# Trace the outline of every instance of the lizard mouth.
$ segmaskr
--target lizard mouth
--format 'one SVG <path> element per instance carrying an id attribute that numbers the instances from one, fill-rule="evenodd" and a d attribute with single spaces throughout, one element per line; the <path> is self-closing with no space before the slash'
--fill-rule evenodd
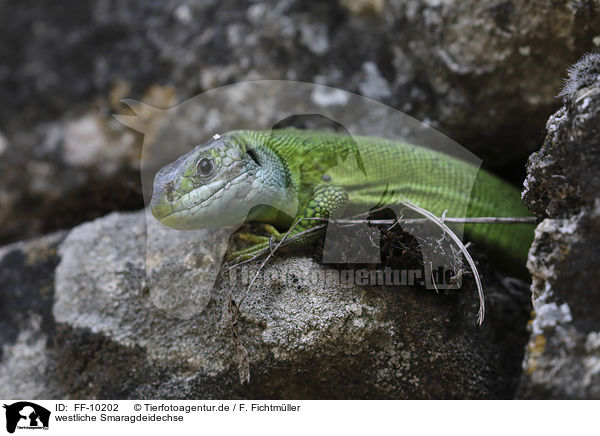
<path id="1" fill-rule="evenodd" d="M 199 216 L 201 209 L 209 209 L 213 199 L 220 194 L 228 183 L 225 181 L 220 181 L 200 187 L 182 195 L 170 201 L 168 197 L 174 193 L 171 192 L 167 193 L 162 187 L 156 188 L 151 203 L 151 209 L 154 217 L 162 223 L 170 227 L 183 229 L 187 228 L 187 224 L 190 219 Z"/>
<path id="2" fill-rule="evenodd" d="M 181 230 L 211 227 L 220 227 L 243 222 L 247 214 L 246 207 L 239 207 L 239 202 L 234 199 L 246 198 L 251 189 L 251 185 L 243 182 L 248 178 L 244 173 L 230 180 L 222 180 L 207 184 L 190 191 L 171 201 L 162 186 L 156 187 L 151 203 L 152 215 L 165 226 Z"/>

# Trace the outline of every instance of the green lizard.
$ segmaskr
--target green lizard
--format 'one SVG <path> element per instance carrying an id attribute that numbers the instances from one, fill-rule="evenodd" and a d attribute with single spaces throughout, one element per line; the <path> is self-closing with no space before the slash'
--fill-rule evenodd
<path id="1" fill-rule="evenodd" d="M 272 236 L 248 237 L 255 245 L 233 254 L 238 259 L 246 259 L 265 249 L 275 240 L 281 240 L 282 233 L 296 223 L 286 240 L 294 240 L 295 235 L 321 223 L 315 220 L 298 220 L 304 217 L 337 218 L 348 215 L 354 210 L 369 210 L 372 206 L 389 204 L 404 199 L 437 215 L 458 216 L 477 217 L 522 217 L 531 215 L 522 203 L 517 189 L 489 173 L 459 159 L 420 146 L 378 138 L 343 135 L 329 132 L 293 129 L 268 131 L 234 131 L 221 135 L 194 149 L 159 171 L 155 178 L 151 207 L 154 217 L 166 226 L 178 229 L 195 229 L 239 224 L 245 220 L 262 222 Z M 533 224 L 478 223 L 465 225 L 465 233 L 471 239 L 481 242 L 503 256 L 524 265 L 533 236 Z M 299 235 L 295 243 L 305 245 L 310 243 L 310 238 Z"/>

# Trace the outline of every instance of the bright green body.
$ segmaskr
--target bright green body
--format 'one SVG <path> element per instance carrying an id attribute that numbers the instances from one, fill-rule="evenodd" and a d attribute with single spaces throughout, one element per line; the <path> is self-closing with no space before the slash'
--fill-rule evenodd
<path id="1" fill-rule="evenodd" d="M 531 215 L 520 200 L 519 190 L 469 163 L 423 147 L 378 138 L 349 136 L 319 131 L 286 129 L 272 132 L 238 131 L 230 132 L 194 150 L 157 176 L 153 201 L 153 212 L 164 224 L 177 228 L 196 228 L 214 225 L 215 219 L 203 218 L 212 208 L 218 207 L 221 214 L 241 208 L 246 198 L 241 193 L 227 197 L 226 190 L 244 176 L 243 184 L 253 182 L 252 191 L 264 189 L 269 192 L 264 202 L 288 213 L 276 213 L 272 207 L 254 207 L 249 219 L 270 223 L 284 230 L 291 225 L 290 214 L 296 219 L 309 216 L 338 217 L 368 210 L 376 206 L 392 205 L 404 200 L 420 206 L 438 216 L 459 217 L 522 217 Z M 465 224 L 466 237 L 482 243 L 523 265 L 533 236 L 533 226 L 528 224 L 494 224 Z M 194 175 L 201 156 L 207 156 L 216 167 L 213 175 Z M 185 223 L 180 215 L 166 212 L 189 206 L 190 201 L 202 202 L 202 206 L 188 210 Z M 305 222 L 292 233 L 297 233 L 318 222 Z M 217 185 L 219 178 L 229 181 L 226 186 Z M 189 189 L 198 191 L 195 196 L 188 193 Z M 264 241 L 254 249 L 266 246 Z M 253 150 L 249 159 L 246 150 Z M 239 165 L 232 171 L 232 162 Z M 244 250 L 246 255 L 254 250 Z M 172 200 L 165 200 L 167 193 Z M 224 201 L 229 209 L 224 209 Z"/>

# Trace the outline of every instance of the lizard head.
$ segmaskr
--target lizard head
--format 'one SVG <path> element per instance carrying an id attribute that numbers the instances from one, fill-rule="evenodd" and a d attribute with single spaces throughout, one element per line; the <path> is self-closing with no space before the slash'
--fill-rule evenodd
<path id="1" fill-rule="evenodd" d="M 177 229 L 196 229 L 208 227 L 220 227 L 241 224 L 254 206 L 265 204 L 278 207 L 284 204 L 287 191 L 285 180 L 278 176 L 281 172 L 273 171 L 276 157 L 260 146 L 259 138 L 252 138 L 242 132 L 230 132 L 220 136 L 216 135 L 207 142 L 196 147 L 191 151 L 161 169 L 155 176 L 151 206 L 154 217 L 166 226 Z"/>

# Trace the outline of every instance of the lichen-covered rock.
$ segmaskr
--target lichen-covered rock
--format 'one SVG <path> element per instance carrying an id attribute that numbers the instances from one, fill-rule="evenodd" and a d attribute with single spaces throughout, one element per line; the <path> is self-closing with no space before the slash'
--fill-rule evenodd
<path id="1" fill-rule="evenodd" d="M 530 157 L 523 196 L 532 211 L 543 220 L 537 228 L 533 245 L 529 255 L 528 266 L 533 278 L 532 289 L 535 314 L 531 327 L 531 335 L 524 364 L 525 373 L 521 382 L 519 396 L 525 398 L 600 398 L 600 225 L 600 115 L 600 54 L 591 54 L 582 58 L 571 70 L 563 95 L 565 105 L 548 120 L 547 129 L 548 133 L 542 149 Z"/>
<path id="2" fill-rule="evenodd" d="M 500 281 L 484 267 L 489 315 L 481 328 L 476 325 L 477 295 L 465 279 L 465 290 L 444 295 L 414 287 L 337 285 L 318 273 L 330 268 L 302 254 L 278 255 L 272 259 L 248 294 L 244 275 L 208 276 L 212 244 L 228 234 L 208 231 L 178 232 L 182 237 L 172 237 L 173 230 L 151 225 L 148 235 L 144 212 L 112 215 L 73 228 L 59 248 L 60 263 L 55 272 L 48 270 L 43 281 L 49 283 L 46 298 L 32 294 L 41 313 L 28 315 L 27 298 L 16 299 L 12 315 L 3 319 L 12 334 L 4 340 L 0 371 L 4 397 L 111 398 L 511 398 L 517 383 L 526 335 L 527 294 L 505 280 Z M 0 274 L 21 278 L 26 267 L 10 259 L 23 256 L 20 246 L 7 246 L 0 254 Z M 190 310 L 181 310 L 186 295 Z M 249 374 L 249 384 L 239 382 Z M 7 290 L 1 297 L 12 298 Z"/>
<path id="3" fill-rule="evenodd" d="M 25 7 L 20 1 L 11 0 L 0 2 L 0 98 L 5 103 L 0 110 L 0 241 L 6 242 L 60 228 L 65 228 L 115 209 L 136 209 L 142 206 L 136 158 L 139 154 L 140 138 L 110 123 L 109 113 L 122 110 L 117 103 L 122 98 L 137 98 L 164 108 L 218 86 L 250 79 L 283 79 L 325 84 L 378 99 L 431 124 L 482 157 L 487 166 L 505 168 L 505 175 L 515 180 L 521 179 L 521 159 L 539 143 L 540 124 L 555 107 L 562 72 L 597 40 L 597 2 L 566 1 L 549 4 L 544 0 L 471 0 L 431 1 L 377 0 L 309 2 L 267 0 L 249 3 L 236 0 L 184 2 L 178 0 L 113 2 L 106 0 L 62 2 L 60 7 L 47 1 Z"/>
<path id="4" fill-rule="evenodd" d="M 376 98 L 431 121 L 460 140 L 465 136 L 490 139 L 505 152 L 511 136 L 518 132 L 522 148 L 525 132 L 530 146 L 535 144 L 538 121 L 551 108 L 560 83 L 559 74 L 584 51 L 594 45 L 597 4 L 568 1 L 549 6 L 543 1 L 497 0 L 475 1 L 330 1 L 317 3 L 262 1 L 250 4 L 237 0 L 190 2 L 151 2 L 135 1 L 116 4 L 103 0 L 83 3 L 71 0 L 68 16 L 55 6 L 43 4 L 23 9 L 16 0 L 2 3 L 2 47 L 9 61 L 1 78 L 13 86 L 1 86 L 12 105 L 3 109 L 0 119 L 17 123 L 30 119 L 50 119 L 72 105 L 80 105 L 93 96 L 108 98 L 110 90 L 140 95 L 153 84 L 167 82 L 175 85 L 179 97 L 188 98 L 197 91 L 248 78 L 271 78 L 310 81 L 358 91 L 369 97 Z M 482 151 L 489 141 L 477 145 Z"/>
<path id="5" fill-rule="evenodd" d="M 146 241 L 144 214 L 114 215 L 75 228 L 60 249 L 62 260 L 57 272 L 54 317 L 63 330 L 59 339 L 73 347 L 86 346 L 82 331 L 103 339 L 109 349 L 99 348 L 97 352 L 108 363 L 110 353 L 125 350 L 135 357 L 126 371 L 136 374 L 161 374 L 159 378 L 140 379 L 124 396 L 131 397 L 145 396 L 232 398 L 239 397 L 334 398 L 469 398 L 510 397 L 514 367 L 509 364 L 522 339 L 501 334 L 507 322 L 524 322 L 527 306 L 517 297 L 500 296 L 499 283 L 488 283 L 490 317 L 483 330 L 475 326 L 476 297 L 474 292 L 445 297 L 417 289 L 378 286 L 366 287 L 327 285 L 316 273 L 326 268 L 307 257 L 279 257 L 267 264 L 262 277 L 245 297 L 247 286 L 227 279 L 217 280 L 208 300 L 191 298 L 190 305 L 199 304 L 196 311 L 186 312 L 183 320 L 177 305 L 162 312 L 153 303 L 153 286 L 165 286 L 159 282 L 148 282 L 152 276 L 172 277 L 168 294 L 162 294 L 163 310 L 166 297 L 177 301 L 191 286 L 184 276 L 198 273 L 186 267 L 189 258 L 202 262 L 207 256 L 201 244 L 214 245 L 211 238 L 228 236 L 209 231 L 179 232 L 183 237 L 171 238 L 172 230 L 153 225 Z M 241 386 L 238 373 L 239 353 L 232 335 L 231 313 L 227 310 L 230 296 L 239 306 L 240 314 L 235 330 L 247 352 L 251 382 Z M 106 364 L 91 367 L 85 378 L 95 386 L 77 395 L 92 396 L 116 390 L 109 381 L 112 368 Z M 66 362 L 56 362 L 66 392 L 71 391 L 73 353 Z M 196 278 L 197 288 L 212 283 L 215 277 Z M 144 259 L 151 260 L 151 275 L 145 276 Z M 106 380 L 105 386 L 97 386 L 97 376 Z"/>

